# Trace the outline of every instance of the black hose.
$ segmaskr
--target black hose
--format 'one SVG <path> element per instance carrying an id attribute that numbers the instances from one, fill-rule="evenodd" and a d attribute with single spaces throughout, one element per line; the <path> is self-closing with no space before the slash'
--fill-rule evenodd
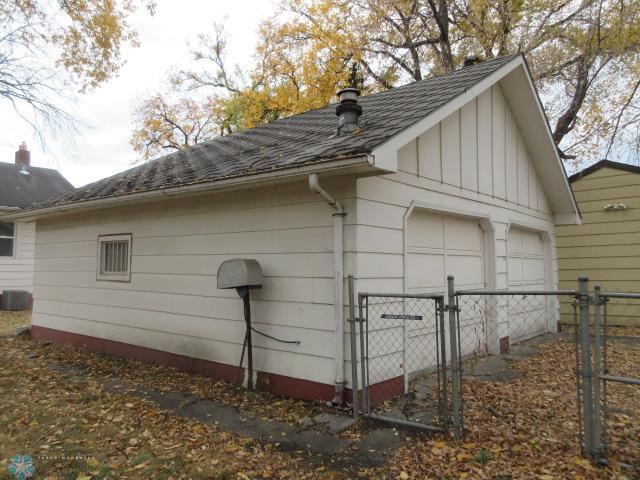
<path id="1" fill-rule="evenodd" d="M 294 344 L 298 345 L 302 342 L 298 341 L 291 341 L 279 339 L 270 335 L 267 334 L 259 331 L 252 327 L 251 326 L 251 330 L 260 335 L 278 342 L 288 344 Z"/>

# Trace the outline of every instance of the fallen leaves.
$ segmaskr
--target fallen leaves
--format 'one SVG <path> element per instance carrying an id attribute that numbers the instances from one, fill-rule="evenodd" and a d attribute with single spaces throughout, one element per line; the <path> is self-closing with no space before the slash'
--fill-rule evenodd
<path id="1" fill-rule="evenodd" d="M 390 462 L 395 468 L 409 473 L 411 478 L 468 478 L 476 480 L 514 479 L 561 480 L 621 480 L 625 474 L 612 462 L 606 469 L 581 456 L 577 435 L 579 426 L 575 380 L 575 352 L 571 342 L 553 342 L 540 346 L 541 354 L 512 364 L 522 374 L 521 378 L 505 382 L 494 382 L 465 379 L 464 386 L 466 440 L 459 443 L 447 438 L 439 439 L 417 439 L 402 447 Z M 613 460 L 623 460 L 640 466 L 640 388 L 631 386 L 622 387 L 610 384 L 608 392 L 609 405 L 618 409 L 618 413 L 610 412 L 609 443 Z M 609 357 L 609 368 L 625 376 L 640 371 L 640 342 L 625 344 L 610 344 Z"/>
<path id="2" fill-rule="evenodd" d="M 141 365 L 135 362 L 128 363 L 57 345 L 42 346 L 26 338 L 0 339 L 0 457 L 3 461 L 18 452 L 31 453 L 42 478 L 83 480 L 111 478 L 164 478 L 168 479 L 267 478 L 289 479 L 334 478 L 334 472 L 316 472 L 296 453 L 281 453 L 273 446 L 218 430 L 215 426 L 205 425 L 157 408 L 150 402 L 129 397 L 126 391 L 105 390 L 102 382 L 109 376 L 109 368 L 100 370 L 112 360 L 123 375 L 137 378 Z M 76 370 L 50 369 L 50 365 L 63 363 L 82 366 L 81 375 Z M 38 350 L 38 357 L 25 358 L 24 352 Z M 19 381 L 6 382 L 10 377 Z"/>
<path id="3" fill-rule="evenodd" d="M 328 409 L 318 404 L 275 398 L 266 394 L 248 392 L 231 385 L 161 367 L 96 355 L 82 350 L 56 345 L 43 346 L 26 338 L 0 339 L 0 459 L 24 449 L 54 460 L 37 459 L 41 472 L 66 472 L 65 478 L 85 479 L 120 478 L 261 478 L 288 479 L 322 478 L 341 479 L 353 476 L 345 473 L 345 466 L 310 464 L 305 452 L 279 451 L 277 447 L 222 431 L 219 426 L 203 424 L 179 417 L 148 402 L 127 396 L 126 388 L 116 393 L 103 389 L 104 379 L 121 378 L 138 385 L 152 385 L 161 391 L 176 391 L 210 398 L 222 404 L 232 405 L 261 418 L 273 418 L 294 423 Z M 356 470 L 359 478 L 504 480 L 508 479 L 567 480 L 632 480 L 632 476 L 614 466 L 604 469 L 581 457 L 576 436 L 578 430 L 573 349 L 570 343 L 554 343 L 542 346 L 543 354 L 514 364 L 523 377 L 509 382 L 483 382 L 464 379 L 465 425 L 469 433 L 463 443 L 445 437 L 412 436 L 385 466 Z M 640 464 L 640 388 L 610 385 L 608 398 L 611 408 L 609 445 L 614 459 Z M 640 372 L 640 343 L 611 346 L 609 369 L 624 376 Z M 50 369 L 50 364 L 66 365 L 83 373 L 70 375 Z M 67 455 L 78 456 L 81 460 L 59 459 Z M 34 350 L 38 354 L 27 359 L 25 354 Z"/>

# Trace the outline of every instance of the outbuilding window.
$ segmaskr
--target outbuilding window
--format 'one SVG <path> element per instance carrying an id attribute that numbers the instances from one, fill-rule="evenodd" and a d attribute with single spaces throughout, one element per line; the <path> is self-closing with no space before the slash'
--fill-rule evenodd
<path id="1" fill-rule="evenodd" d="M 107 235 L 99 236 L 98 247 L 98 280 L 123 281 L 127 282 L 130 281 L 131 249 L 131 244 L 132 238 L 131 234 L 120 234 L 116 235 Z"/>
<path id="2" fill-rule="evenodd" d="M 15 230 L 15 224 L 10 222 L 0 221 L 0 257 L 14 257 Z"/>

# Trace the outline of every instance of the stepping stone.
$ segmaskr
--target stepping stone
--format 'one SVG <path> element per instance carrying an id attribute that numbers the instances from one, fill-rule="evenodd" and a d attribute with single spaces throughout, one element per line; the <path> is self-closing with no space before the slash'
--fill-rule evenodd
<path id="1" fill-rule="evenodd" d="M 312 418 L 314 423 L 320 427 L 323 431 L 334 435 L 342 432 L 352 427 L 357 421 L 351 417 L 326 413 L 322 413 Z"/>

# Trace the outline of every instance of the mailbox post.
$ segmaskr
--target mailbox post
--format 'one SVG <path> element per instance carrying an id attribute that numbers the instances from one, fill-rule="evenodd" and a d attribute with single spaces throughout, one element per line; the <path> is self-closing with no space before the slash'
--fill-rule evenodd
<path id="1" fill-rule="evenodd" d="M 223 262 L 219 268 L 217 276 L 217 287 L 220 289 L 228 289 L 235 288 L 240 297 L 243 299 L 244 307 L 244 314 L 246 326 L 246 332 L 243 347 L 243 352 L 246 345 L 247 351 L 248 379 L 247 386 L 249 390 L 253 390 L 253 369 L 252 346 L 252 333 L 250 302 L 250 289 L 261 288 L 262 284 L 262 273 L 260 265 L 255 259 L 233 259 Z"/>

